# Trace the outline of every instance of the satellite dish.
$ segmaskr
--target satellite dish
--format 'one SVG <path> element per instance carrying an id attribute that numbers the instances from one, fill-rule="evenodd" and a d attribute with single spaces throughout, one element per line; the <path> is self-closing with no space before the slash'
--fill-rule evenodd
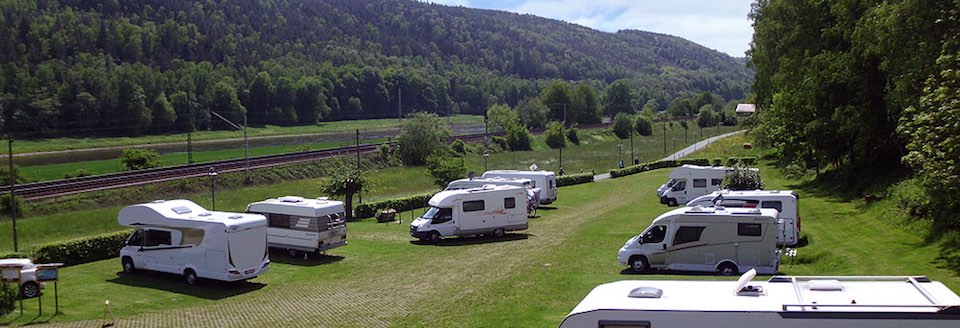
<path id="1" fill-rule="evenodd" d="M 470 179 L 474 179 L 477 175 L 476 172 L 472 171 L 471 170 L 468 174 L 468 178 Z"/>
<path id="2" fill-rule="evenodd" d="M 532 171 L 536 171 L 538 167 L 535 163 L 534 163 L 530 165 L 529 168 Z"/>

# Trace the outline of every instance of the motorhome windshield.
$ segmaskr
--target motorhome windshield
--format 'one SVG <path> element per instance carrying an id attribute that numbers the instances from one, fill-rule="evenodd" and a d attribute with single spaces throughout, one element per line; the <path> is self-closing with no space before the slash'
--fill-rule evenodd
<path id="1" fill-rule="evenodd" d="M 430 220 L 433 224 L 442 223 L 448 221 L 452 219 L 452 208 L 444 208 L 430 207 L 421 217 L 425 219 Z"/>
<path id="2" fill-rule="evenodd" d="M 677 181 L 676 179 L 670 179 L 666 184 L 668 188 L 673 187 L 674 185 Z"/>

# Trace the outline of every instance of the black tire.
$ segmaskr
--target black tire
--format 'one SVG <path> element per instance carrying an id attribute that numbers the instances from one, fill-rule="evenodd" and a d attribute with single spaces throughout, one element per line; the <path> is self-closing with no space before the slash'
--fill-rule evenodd
<path id="1" fill-rule="evenodd" d="M 300 256 L 300 251 L 293 249 L 288 249 L 288 255 L 293 258 L 299 258 Z"/>
<path id="2" fill-rule="evenodd" d="M 37 297 L 40 293 L 39 283 L 33 281 L 29 281 L 22 284 L 20 288 L 20 294 L 22 299 Z"/>
<path id="3" fill-rule="evenodd" d="M 678 206 L 678 203 L 676 199 L 670 198 L 672 199 L 668 199 L 667 205 L 672 207 L 674 206 Z"/>
<path id="4" fill-rule="evenodd" d="M 719 266 L 717 272 L 721 275 L 726 276 L 730 276 L 737 275 L 739 272 L 737 266 L 731 263 L 727 262 L 725 262 Z"/>
<path id="5" fill-rule="evenodd" d="M 199 278 L 196 274 L 194 270 L 190 269 L 186 269 L 184 272 L 184 278 L 187 284 L 192 286 L 197 284 L 199 282 Z"/>
<path id="6" fill-rule="evenodd" d="M 136 273 L 136 268 L 132 259 L 128 257 L 124 257 L 122 260 L 122 264 L 123 272 L 127 274 L 132 274 Z"/>
<path id="7" fill-rule="evenodd" d="M 438 232 L 434 231 L 433 231 L 426 237 L 426 241 L 432 244 L 436 244 L 437 243 L 441 240 L 441 236 Z"/>
<path id="8" fill-rule="evenodd" d="M 493 231 L 493 236 L 496 238 L 500 238 L 504 236 L 505 232 L 506 231 L 502 228 L 498 228 Z"/>
<path id="9" fill-rule="evenodd" d="M 632 270 L 638 273 L 641 273 L 649 270 L 650 268 L 648 260 L 643 256 L 639 256 L 635 255 L 629 259 L 629 263 Z"/>

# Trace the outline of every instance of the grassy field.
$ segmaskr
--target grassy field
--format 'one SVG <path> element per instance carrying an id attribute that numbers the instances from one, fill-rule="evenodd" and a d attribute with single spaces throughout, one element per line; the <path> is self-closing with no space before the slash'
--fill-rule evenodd
<path id="1" fill-rule="evenodd" d="M 62 269 L 60 288 L 61 315 L 52 315 L 52 298 L 44 298 L 45 315 L 35 316 L 36 300 L 27 301 L 25 314 L 5 317 L 0 323 L 21 324 L 47 322 L 62 326 L 86 327 L 100 324 L 106 298 L 111 301 L 118 326 L 315 326 L 480 327 L 503 326 L 532 327 L 556 326 L 587 292 L 598 284 L 625 279 L 717 280 L 734 278 L 673 273 L 635 275 L 616 263 L 617 248 L 669 208 L 659 204 L 654 189 L 667 178 L 668 168 L 615 179 L 561 188 L 559 201 L 530 221 L 530 229 L 498 239 L 452 238 L 434 246 L 416 243 L 408 234 L 410 213 L 402 213 L 403 224 L 379 224 L 369 220 L 348 224 L 350 245 L 331 251 L 327 256 L 302 260 L 273 252 L 271 272 L 248 282 L 233 284 L 212 283 L 189 289 L 179 277 L 160 274 L 122 275 L 117 260 L 107 260 Z M 937 263 L 937 245 L 924 243 L 923 238 L 887 200 L 867 204 L 842 200 L 809 181 L 785 179 L 776 168 L 765 162 L 760 168 L 768 189 L 795 189 L 800 195 L 803 236 L 810 242 L 797 250 L 797 257 L 785 257 L 780 272 L 790 275 L 927 275 L 960 292 L 960 278 Z M 277 189 L 308 192 L 312 185 L 293 184 L 229 192 L 217 204 L 230 209 L 242 207 L 249 199 L 275 196 Z M 384 195 L 405 193 L 413 184 L 429 191 L 429 180 L 413 181 L 417 174 L 384 171 L 380 191 Z"/>
<path id="2" fill-rule="evenodd" d="M 58 138 L 38 140 L 15 140 L 15 153 L 22 153 L 92 148 L 163 143 L 179 143 L 186 142 L 187 136 L 185 132 L 181 134 L 155 135 L 136 137 L 90 138 Z M 324 122 L 310 126 L 298 126 L 290 127 L 268 126 L 260 128 L 252 127 L 247 129 L 248 137 L 253 137 L 323 133 L 351 132 L 359 129 L 364 131 L 394 129 L 398 126 L 397 118 L 387 119 L 355 120 L 346 121 Z M 192 137 L 194 141 L 243 138 L 234 130 L 229 131 L 200 131 L 193 133 Z M 456 115 L 449 118 L 443 118 L 443 122 L 455 125 L 483 126 L 483 115 Z M 0 142 L 6 145 L 7 139 L 3 138 Z"/>

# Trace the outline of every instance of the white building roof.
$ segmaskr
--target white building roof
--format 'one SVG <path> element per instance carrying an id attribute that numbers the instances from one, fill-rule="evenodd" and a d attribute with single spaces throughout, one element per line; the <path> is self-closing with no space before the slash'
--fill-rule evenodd
<path id="1" fill-rule="evenodd" d="M 738 104 L 736 108 L 735 112 L 739 114 L 740 113 L 750 114 L 756 112 L 756 106 L 753 104 Z"/>
<path id="2" fill-rule="evenodd" d="M 252 203 L 247 206 L 247 212 L 282 214 L 309 217 L 320 217 L 326 215 L 343 212 L 345 212 L 344 203 L 340 201 L 331 200 L 324 198 L 313 199 L 296 196 L 286 196 L 282 197 L 269 199 L 259 202 Z"/>

